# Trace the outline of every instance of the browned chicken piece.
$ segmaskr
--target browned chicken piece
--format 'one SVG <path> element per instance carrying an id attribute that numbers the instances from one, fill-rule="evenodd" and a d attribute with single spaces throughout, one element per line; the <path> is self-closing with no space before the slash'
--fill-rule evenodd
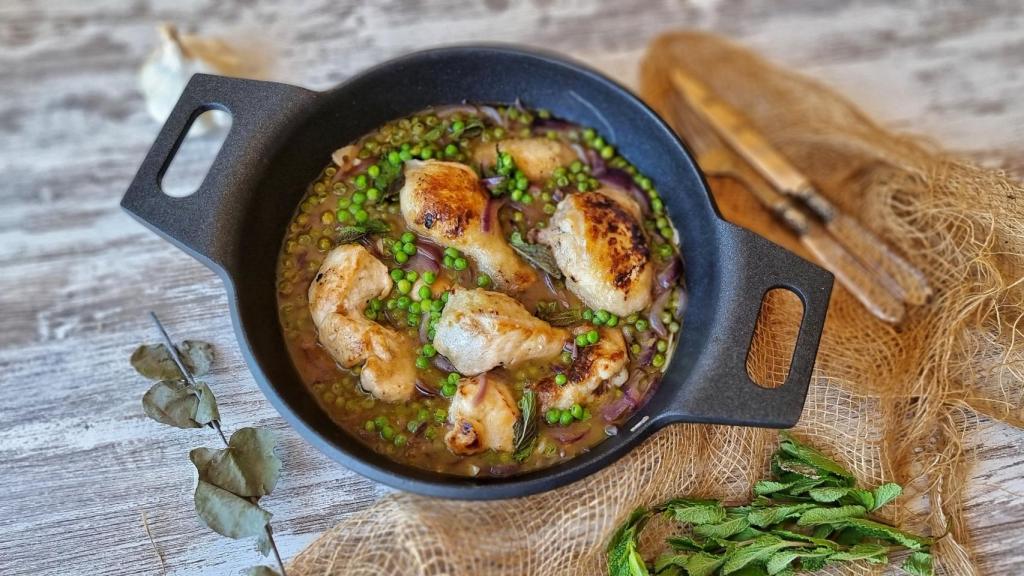
<path id="1" fill-rule="evenodd" d="M 567 380 L 564 385 L 559 385 L 554 381 L 554 377 L 548 377 L 538 382 L 535 387 L 543 411 L 550 408 L 569 409 L 575 404 L 585 405 L 594 400 L 597 391 L 603 387 L 619 387 L 628 379 L 628 358 L 625 340 L 619 328 L 600 328 L 600 340 L 595 344 L 579 348 L 577 356 L 565 373 Z M 585 333 L 589 327 L 581 326 L 576 329 L 576 333 Z"/>
<path id="2" fill-rule="evenodd" d="M 459 455 L 469 455 L 488 450 L 511 452 L 514 448 L 514 428 L 519 416 L 519 410 L 515 399 L 507 384 L 494 375 L 485 373 L 471 378 L 464 378 L 459 381 L 457 391 L 451 402 L 448 413 L 451 428 L 444 438 L 450 451 Z"/>
<path id="3" fill-rule="evenodd" d="M 360 374 L 360 384 L 363 389 L 381 400 L 395 402 L 410 399 L 415 392 L 416 374 L 414 352 L 416 344 L 406 337 L 365 317 L 364 308 L 373 297 L 385 297 L 393 286 L 387 267 L 360 245 L 349 244 L 339 246 L 328 253 L 309 289 L 308 296 L 311 313 L 320 343 L 342 367 L 351 368 L 365 362 Z"/>
<path id="4" fill-rule="evenodd" d="M 529 360 L 552 357 L 560 353 L 569 335 L 567 330 L 553 327 L 532 315 L 520 302 L 504 294 L 480 289 L 458 289 L 451 293 L 435 329 L 434 347 L 462 374 L 479 374 L 500 366 L 510 367 Z"/>
<path id="5" fill-rule="evenodd" d="M 484 166 L 494 166 L 497 160 L 497 154 L 499 150 L 510 155 L 517 166 L 531 182 L 544 182 L 550 178 L 555 169 L 566 166 L 579 159 L 573 149 L 562 142 L 540 137 L 504 140 L 499 142 L 480 143 L 473 151 L 473 160 Z"/>
<path id="6" fill-rule="evenodd" d="M 651 292 L 654 275 L 648 243 L 637 215 L 641 212 L 635 202 L 619 190 L 601 189 L 593 192 L 569 194 L 560 202 L 547 227 L 538 234 L 539 241 L 551 247 L 557 265 L 566 277 L 566 286 L 590 308 L 606 310 L 622 317 L 646 308 L 651 303 Z"/>
<path id="7" fill-rule="evenodd" d="M 514 292 L 521 291 L 538 280 L 535 271 L 515 253 L 503 236 L 498 221 L 490 222 L 486 230 L 483 219 L 488 206 L 488 194 L 483 188 L 476 173 L 465 164 L 430 160 L 426 161 L 409 161 L 405 163 L 405 181 L 399 195 L 402 213 L 410 229 L 446 247 L 454 247 L 471 258 L 479 270 L 489 275 L 499 289 Z"/>

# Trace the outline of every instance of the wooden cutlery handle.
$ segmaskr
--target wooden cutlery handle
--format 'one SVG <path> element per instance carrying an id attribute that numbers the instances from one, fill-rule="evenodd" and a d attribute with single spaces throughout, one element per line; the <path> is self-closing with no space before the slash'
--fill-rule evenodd
<path id="1" fill-rule="evenodd" d="M 908 304 L 917 305 L 925 303 L 932 292 L 925 275 L 891 249 L 888 245 L 849 216 L 837 212 L 832 220 L 826 223 L 827 230 L 843 244 L 869 268 L 875 270 L 882 280 L 893 293 Z"/>
<path id="2" fill-rule="evenodd" d="M 824 267 L 834 274 L 838 281 L 858 299 L 873 315 L 889 323 L 897 323 L 903 318 L 905 311 L 903 303 L 879 281 L 877 275 L 866 268 L 842 246 L 820 225 L 811 221 L 806 231 L 800 237 L 801 242 L 810 250 Z"/>

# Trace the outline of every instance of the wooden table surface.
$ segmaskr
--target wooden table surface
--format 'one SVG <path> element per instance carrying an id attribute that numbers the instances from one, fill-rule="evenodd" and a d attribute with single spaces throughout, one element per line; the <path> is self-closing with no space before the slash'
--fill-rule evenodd
<path id="1" fill-rule="evenodd" d="M 226 430 L 257 424 L 277 431 L 285 474 L 276 492 L 267 499 L 283 554 L 291 556 L 332 524 L 379 499 L 388 490 L 333 464 L 290 431 L 256 389 L 236 347 L 221 283 L 210 271 L 133 222 L 116 205 L 159 127 L 146 115 L 137 87 L 136 70 L 155 42 L 154 26 L 162 20 L 232 40 L 270 64 L 269 77 L 314 88 L 327 88 L 370 64 L 422 47 L 461 41 L 512 41 L 569 53 L 632 85 L 639 56 L 654 33 L 672 28 L 700 27 L 725 33 L 785 64 L 817 76 L 840 89 L 890 126 L 921 133 L 989 164 L 1024 169 L 1024 7 L 1018 2 L 917 2 L 783 1 L 766 5 L 750 0 L 619 2 L 485 0 L 467 5 L 449 0 L 373 3 L 348 0 L 308 0 L 280 3 L 216 0 L 56 2 L 1 0 L 0 9 L 0 465 L 0 574 L 160 574 L 161 564 L 143 528 L 143 513 L 169 574 L 233 574 L 261 560 L 250 544 L 220 538 L 202 527 L 192 508 L 193 469 L 186 456 L 191 447 L 216 444 L 213 433 L 178 431 L 159 426 L 143 417 L 138 400 L 147 385 L 134 375 L 126 360 L 135 344 L 156 338 L 145 312 L 157 310 L 173 334 L 215 342 L 220 358 L 210 381 L 219 399 Z M 981 462 L 974 468 L 969 513 L 985 573 L 1024 574 L 1024 432 L 991 424 L 976 438 Z"/>

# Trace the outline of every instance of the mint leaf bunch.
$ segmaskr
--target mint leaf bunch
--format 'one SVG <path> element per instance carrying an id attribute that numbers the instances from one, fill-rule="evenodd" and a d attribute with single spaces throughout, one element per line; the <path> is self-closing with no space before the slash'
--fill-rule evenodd
<path id="1" fill-rule="evenodd" d="M 814 448 L 801 443 L 788 433 L 782 432 L 779 448 L 771 459 L 772 477 L 755 483 L 753 500 L 747 505 L 727 506 L 716 500 L 676 498 L 650 509 L 638 508 L 616 532 L 607 548 L 609 576 L 786 576 L 820 570 L 829 565 L 844 562 L 887 564 L 892 553 L 903 550 L 911 552 L 900 568 L 912 576 L 933 576 L 932 541 L 867 517 L 902 494 L 902 488 L 896 483 L 885 483 L 870 490 L 857 486 L 854 476 L 843 467 Z M 684 526 L 684 533 L 667 539 L 666 544 L 670 551 L 649 564 L 638 552 L 637 543 L 644 524 L 657 513 Z"/>

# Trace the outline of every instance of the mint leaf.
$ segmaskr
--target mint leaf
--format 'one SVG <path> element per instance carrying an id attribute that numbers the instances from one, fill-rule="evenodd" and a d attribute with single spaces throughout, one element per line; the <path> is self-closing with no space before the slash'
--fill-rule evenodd
<path id="1" fill-rule="evenodd" d="M 834 475 L 844 479 L 853 480 L 853 475 L 843 467 L 819 451 L 803 444 L 796 440 L 793 436 L 786 432 L 781 432 L 780 435 L 782 439 L 780 446 L 781 450 L 800 461 L 815 468 L 819 471 Z"/>
<path id="2" fill-rule="evenodd" d="M 876 487 L 873 492 L 874 500 L 873 510 L 879 509 L 888 503 L 894 500 L 902 494 L 902 489 L 900 485 L 895 483 L 889 482 Z"/>
<path id="3" fill-rule="evenodd" d="M 810 503 L 800 503 L 789 505 L 783 505 L 755 510 L 748 514 L 747 518 L 752 525 L 760 527 L 767 527 L 771 525 L 777 524 L 789 518 L 797 516 L 803 512 L 818 507 L 814 504 Z"/>
<path id="4" fill-rule="evenodd" d="M 858 505 L 850 505 L 831 508 L 821 507 L 808 510 L 802 513 L 797 522 L 799 526 L 813 526 L 821 524 L 833 524 L 842 523 L 849 519 L 863 517 L 866 513 L 866 509 Z"/>
<path id="5" fill-rule="evenodd" d="M 800 556 L 799 552 L 786 550 L 774 553 L 768 559 L 766 565 L 766 569 L 769 575 L 776 575 L 790 567 L 790 564 Z"/>
<path id="6" fill-rule="evenodd" d="M 819 487 L 811 489 L 808 493 L 811 498 L 817 502 L 826 503 L 836 502 L 841 498 L 845 496 L 850 492 L 850 488 L 842 487 Z"/>
<path id="7" fill-rule="evenodd" d="M 509 238 L 509 244 L 517 254 L 534 266 L 542 270 L 555 279 L 562 279 L 563 275 L 557 263 L 551 250 L 548 246 L 540 244 L 532 244 L 523 239 L 522 235 L 517 231 L 513 231 Z"/>
<path id="8" fill-rule="evenodd" d="M 754 489 L 755 494 L 759 495 L 766 495 L 771 494 L 788 489 L 794 484 L 793 482 L 785 483 L 772 480 L 760 480 L 755 484 Z"/>
<path id="9" fill-rule="evenodd" d="M 694 533 L 701 536 L 725 539 L 730 537 L 748 528 L 749 523 L 746 517 L 738 517 L 715 524 L 704 524 L 698 525 L 693 528 Z"/>
<path id="10" fill-rule="evenodd" d="M 852 561 L 865 560 L 871 563 L 880 564 L 885 564 L 889 561 L 887 556 L 888 548 L 879 544 L 869 543 L 864 543 L 856 545 L 845 551 L 841 551 L 833 553 L 830 558 L 831 561 Z"/>
<path id="11" fill-rule="evenodd" d="M 673 550 L 681 552 L 697 552 L 706 550 L 707 546 L 698 542 L 692 538 L 688 536 L 681 535 L 668 538 L 666 542 Z"/>
<path id="12" fill-rule="evenodd" d="M 649 512 L 643 508 L 639 508 L 633 511 L 612 537 L 607 548 L 607 558 L 610 576 L 650 576 L 643 559 L 637 549 L 637 534 L 649 517 Z"/>
<path id="13" fill-rule="evenodd" d="M 664 505 L 665 510 L 671 514 L 676 521 L 695 525 L 720 523 L 726 519 L 726 511 L 719 502 L 712 500 L 672 499 Z"/>
<path id="14" fill-rule="evenodd" d="M 932 544 L 930 539 L 909 534 L 891 526 L 863 518 L 853 518 L 843 522 L 839 525 L 844 528 L 851 528 L 866 536 L 883 539 L 894 542 L 912 550 L 920 550 L 923 546 Z"/>
<path id="15" fill-rule="evenodd" d="M 711 576 L 725 561 L 725 557 L 710 554 L 703 552 L 689 556 L 684 566 L 687 572 L 688 576 Z"/>
<path id="16" fill-rule="evenodd" d="M 933 576 L 933 558 L 931 554 L 919 551 L 911 554 L 901 566 L 904 571 L 913 576 Z"/>
<path id="17" fill-rule="evenodd" d="M 812 544 L 819 548 L 828 548 L 833 549 L 837 548 L 837 544 L 830 540 L 814 536 L 810 536 L 786 530 L 778 529 L 771 531 L 771 533 L 786 540 L 805 542 Z"/>
<path id="18" fill-rule="evenodd" d="M 850 488 L 848 495 L 849 498 L 869 511 L 875 509 L 875 499 L 873 493 L 867 490 L 856 488 Z"/>
<path id="19" fill-rule="evenodd" d="M 735 573 L 752 563 L 759 563 L 764 561 L 774 553 L 793 544 L 773 536 L 767 535 L 756 539 L 745 546 L 738 549 L 727 557 L 721 568 L 721 574 L 726 575 Z"/>

